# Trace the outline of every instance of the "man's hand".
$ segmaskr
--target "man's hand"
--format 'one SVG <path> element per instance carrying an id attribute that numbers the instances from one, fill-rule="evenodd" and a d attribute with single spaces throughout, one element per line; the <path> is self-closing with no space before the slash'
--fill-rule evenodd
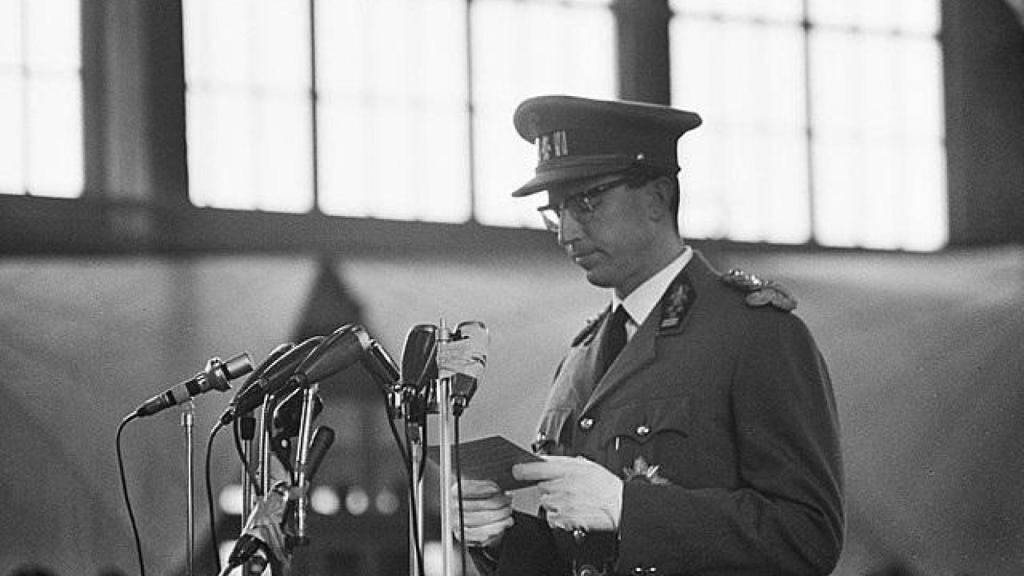
<path id="1" fill-rule="evenodd" d="M 505 530 L 513 525 L 511 497 L 500 489 L 498 485 L 492 481 L 462 480 L 463 516 L 465 524 L 465 544 L 471 546 L 496 546 L 500 543 Z M 454 484 L 451 488 L 452 504 L 451 517 L 457 522 L 459 517 L 458 502 L 458 486 Z"/>
<path id="2" fill-rule="evenodd" d="M 550 526 L 568 530 L 605 531 L 616 531 L 620 522 L 622 503 L 622 480 L 599 464 L 581 457 L 546 456 L 544 462 L 533 462 L 517 464 L 513 468 L 513 476 L 520 481 L 539 481 L 540 504 L 546 511 L 547 520 Z"/>

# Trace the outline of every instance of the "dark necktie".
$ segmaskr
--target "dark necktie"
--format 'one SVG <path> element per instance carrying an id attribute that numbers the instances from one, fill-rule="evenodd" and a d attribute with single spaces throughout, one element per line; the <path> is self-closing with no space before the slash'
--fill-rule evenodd
<path id="1" fill-rule="evenodd" d="M 627 340 L 626 335 L 625 323 L 629 316 L 622 305 L 619 305 L 609 319 L 601 346 L 599 359 L 600 363 L 600 370 L 595 379 L 598 380 L 602 377 L 624 346 Z"/>

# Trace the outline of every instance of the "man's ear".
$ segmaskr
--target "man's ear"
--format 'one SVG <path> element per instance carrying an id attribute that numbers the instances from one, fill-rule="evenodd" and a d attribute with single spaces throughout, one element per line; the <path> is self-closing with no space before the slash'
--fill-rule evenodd
<path id="1" fill-rule="evenodd" d="M 659 221 L 666 218 L 671 219 L 675 217 L 671 209 L 673 196 L 675 192 L 672 184 L 669 178 L 662 176 L 653 180 L 648 183 L 649 200 L 648 207 L 648 214 L 651 219 L 655 221 Z"/>

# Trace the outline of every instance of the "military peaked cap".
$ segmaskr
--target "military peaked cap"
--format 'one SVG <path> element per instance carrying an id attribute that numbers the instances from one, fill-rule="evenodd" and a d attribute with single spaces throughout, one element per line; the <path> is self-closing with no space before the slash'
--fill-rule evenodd
<path id="1" fill-rule="evenodd" d="M 527 99 L 518 106 L 514 116 L 514 127 L 523 138 L 537 146 L 538 160 L 535 177 L 514 192 L 513 196 L 521 197 L 545 190 L 556 184 L 611 174 L 636 166 L 648 166 L 673 174 L 678 173 L 677 140 L 681 135 L 701 124 L 701 119 L 697 114 L 665 106 L 638 102 L 597 100 L 563 95 L 549 95 Z"/>

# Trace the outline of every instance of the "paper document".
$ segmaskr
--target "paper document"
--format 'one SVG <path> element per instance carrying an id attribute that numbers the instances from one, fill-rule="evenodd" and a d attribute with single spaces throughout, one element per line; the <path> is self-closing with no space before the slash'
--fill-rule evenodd
<path id="1" fill-rule="evenodd" d="M 512 477 L 512 466 L 517 463 L 542 461 L 542 458 L 520 447 L 501 436 L 491 436 L 463 443 L 458 446 L 458 469 L 463 479 L 484 480 L 493 480 L 504 490 L 514 490 L 530 486 L 537 482 L 521 482 Z M 429 446 L 428 451 L 428 458 L 435 465 L 440 465 L 438 446 Z M 455 472 L 456 461 L 453 455 L 452 465 Z"/>

